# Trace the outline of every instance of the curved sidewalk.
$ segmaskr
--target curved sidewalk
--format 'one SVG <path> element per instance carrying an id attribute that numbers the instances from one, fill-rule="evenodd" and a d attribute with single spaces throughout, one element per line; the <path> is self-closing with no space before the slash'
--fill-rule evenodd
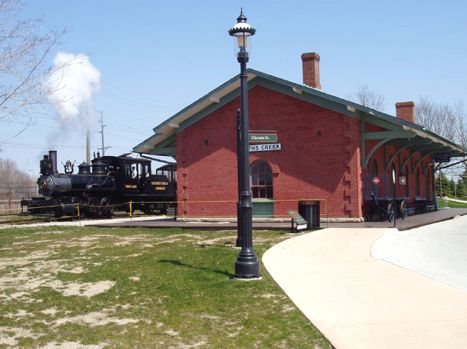
<path id="1" fill-rule="evenodd" d="M 331 228 L 305 234 L 285 241 L 273 247 L 264 254 L 263 261 L 266 268 L 280 286 L 307 317 L 331 342 L 337 349 L 356 348 L 437 348 L 467 348 L 467 292 L 441 283 L 386 262 L 374 259 L 370 252 L 371 245 L 380 237 L 392 229 L 349 229 Z"/>

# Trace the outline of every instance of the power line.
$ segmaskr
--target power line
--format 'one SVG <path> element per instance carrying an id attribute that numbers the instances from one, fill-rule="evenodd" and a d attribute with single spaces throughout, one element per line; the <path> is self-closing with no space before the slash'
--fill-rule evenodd
<path id="1" fill-rule="evenodd" d="M 140 117 L 136 115 L 134 114 L 136 113 L 131 113 L 131 117 L 127 114 L 120 113 L 118 112 L 113 111 L 111 112 L 107 112 L 107 116 L 118 120 L 127 120 L 131 119 L 133 122 L 136 118 L 137 121 L 138 119 L 140 123 L 143 123 L 148 122 L 148 118 L 146 117 Z M 101 112 L 100 111 L 94 108 L 91 108 L 95 111 L 97 112 Z"/>
<path id="2" fill-rule="evenodd" d="M 0 120 L 0 122 L 6 122 L 14 124 L 27 125 L 29 124 L 27 122 L 23 122 L 19 120 L 8 121 L 4 120 Z M 52 126 L 40 124 L 34 123 L 33 123 L 28 126 L 32 127 L 49 128 L 54 128 Z"/>
<path id="3" fill-rule="evenodd" d="M 135 92 L 123 89 L 120 87 L 114 84 L 107 81 L 108 82 L 103 82 L 103 85 L 113 88 L 122 92 L 126 94 L 129 94 L 140 98 L 149 101 L 153 102 L 164 103 L 174 106 L 181 106 L 181 103 L 163 101 L 163 102 L 154 98 L 155 97 L 144 96 Z"/>
<path id="4" fill-rule="evenodd" d="M 137 136 L 136 136 L 133 138 L 120 135 L 112 134 L 114 133 L 107 132 L 107 135 L 109 135 L 123 139 L 128 139 L 126 140 L 134 141 L 134 142 L 138 140 L 136 139 L 141 139 L 141 137 Z"/>
<path id="5" fill-rule="evenodd" d="M 48 149 L 52 146 L 50 145 L 33 144 L 13 143 L 1 143 L 2 146 L 16 148 L 31 148 Z M 54 148 L 81 148 L 84 146 L 80 145 L 81 146 L 75 145 L 62 145 L 58 146 L 54 146 Z"/>
<path id="6" fill-rule="evenodd" d="M 146 103 L 137 102 L 119 95 L 114 94 L 110 92 L 102 92 L 101 91 L 102 95 L 107 96 L 112 98 L 117 102 L 121 103 L 122 104 L 129 105 L 133 107 L 137 107 L 148 108 L 153 110 L 162 109 L 169 109 L 173 107 L 174 106 L 159 106 Z"/>
<path id="7" fill-rule="evenodd" d="M 130 126 L 124 126 L 126 125 L 120 126 L 113 123 L 107 123 L 109 122 L 105 123 L 113 130 L 122 130 L 128 133 L 138 134 L 140 136 L 147 136 L 149 132 L 145 132 L 140 129 L 134 128 L 133 128 Z"/>
<path id="8" fill-rule="evenodd" d="M 102 150 L 102 154 L 104 157 L 105 153 L 105 150 L 110 148 L 110 146 L 106 147 L 105 148 L 104 137 L 104 127 L 107 125 L 104 125 L 103 118 L 103 113 L 101 110 L 101 119 L 100 117 L 101 131 L 98 133 L 101 133 L 101 148 L 97 148 Z"/>

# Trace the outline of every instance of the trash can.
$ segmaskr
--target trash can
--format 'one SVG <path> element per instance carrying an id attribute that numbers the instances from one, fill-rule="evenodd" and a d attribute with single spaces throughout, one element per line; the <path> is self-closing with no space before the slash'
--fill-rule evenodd
<path id="1" fill-rule="evenodd" d="M 316 229 L 320 227 L 320 201 L 299 201 L 298 208 L 299 213 L 307 222 L 307 229 Z"/>

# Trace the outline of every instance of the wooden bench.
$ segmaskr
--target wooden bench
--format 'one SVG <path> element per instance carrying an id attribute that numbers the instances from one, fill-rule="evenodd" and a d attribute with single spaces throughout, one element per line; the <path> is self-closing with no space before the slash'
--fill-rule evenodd
<path id="1" fill-rule="evenodd" d="M 307 222 L 297 211 L 289 210 L 288 213 L 291 218 L 291 232 L 294 233 L 299 232 L 297 231 L 305 229 L 309 226 Z"/>
<path id="2" fill-rule="evenodd" d="M 418 214 L 435 211 L 436 210 L 436 206 L 434 202 L 426 200 L 427 199 L 416 199 L 414 203 L 410 204 L 409 209 L 408 207 L 409 214 L 413 212 L 413 214 Z"/>
<path id="3" fill-rule="evenodd" d="M 408 208 L 407 206 L 407 212 L 408 216 L 411 216 L 416 214 L 416 208 L 414 207 L 409 206 Z"/>
<path id="4" fill-rule="evenodd" d="M 425 199 L 417 199 L 409 206 L 415 210 L 415 214 L 420 214 L 425 212 L 425 208 L 427 204 L 427 200 Z"/>

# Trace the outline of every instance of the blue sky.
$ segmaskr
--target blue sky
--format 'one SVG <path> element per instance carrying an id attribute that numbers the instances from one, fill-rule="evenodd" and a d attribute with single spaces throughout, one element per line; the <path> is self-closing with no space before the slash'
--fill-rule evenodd
<path id="1" fill-rule="evenodd" d="M 323 91 L 347 99 L 362 85 L 367 84 L 373 90 L 385 96 L 387 113 L 394 114 L 394 102 L 416 100 L 422 95 L 440 103 L 467 102 L 467 22 L 465 18 L 467 3 L 463 1 L 280 1 L 252 0 L 248 1 L 190 0 L 154 1 L 26 0 L 22 15 L 26 18 L 44 18 L 44 29 L 57 29 L 66 27 L 68 31 L 50 57 L 50 62 L 58 51 L 89 54 L 91 62 L 101 73 L 102 85 L 92 102 L 96 121 L 103 110 L 105 125 L 106 145 L 113 147 L 106 153 L 116 155 L 126 152 L 152 134 L 152 128 L 184 107 L 238 73 L 239 67 L 235 57 L 233 40 L 226 31 L 233 26 L 242 6 L 250 24 L 256 28 L 249 67 L 292 81 L 302 83 L 300 53 L 316 51 L 321 55 L 321 82 Z M 33 115 L 37 122 L 21 135 L 2 146 L 1 157 L 14 159 L 20 167 L 34 175 L 38 174 L 38 161 L 49 147 L 59 150 L 59 161 L 74 160 L 79 163 L 85 159 L 84 131 L 72 124 L 67 130 L 60 130 L 53 108 L 45 108 Z M 97 120 L 92 136 L 93 150 L 100 146 Z"/>

